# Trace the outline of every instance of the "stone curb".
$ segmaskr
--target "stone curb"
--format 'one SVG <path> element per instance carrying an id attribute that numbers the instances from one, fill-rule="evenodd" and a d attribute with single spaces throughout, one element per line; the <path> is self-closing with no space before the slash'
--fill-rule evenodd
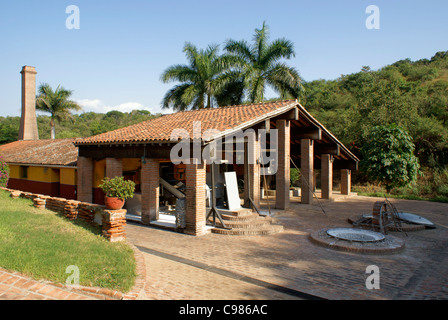
<path id="1" fill-rule="evenodd" d="M 403 241 L 400 239 L 390 235 L 386 236 L 387 245 L 379 246 L 374 245 L 376 244 L 353 242 L 341 240 L 338 240 L 326 235 L 326 229 L 317 231 L 313 232 L 308 235 L 308 239 L 313 243 L 321 246 L 325 248 L 328 248 L 340 251 L 365 254 L 381 255 L 386 254 L 391 254 L 399 252 L 403 250 L 405 245 Z"/>

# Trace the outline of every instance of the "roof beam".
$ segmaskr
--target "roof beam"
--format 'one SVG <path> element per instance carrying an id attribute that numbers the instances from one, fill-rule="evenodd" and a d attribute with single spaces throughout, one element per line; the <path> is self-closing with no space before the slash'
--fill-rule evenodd
<path id="1" fill-rule="evenodd" d="M 275 117 L 276 121 L 277 119 L 292 120 L 299 120 L 299 108 L 298 110 L 297 106 L 286 112 Z"/>
<path id="2" fill-rule="evenodd" d="M 259 123 L 255 126 L 254 127 L 255 130 L 266 130 L 266 133 L 270 134 L 270 118 L 268 118 Z"/>
<path id="3" fill-rule="evenodd" d="M 292 130 L 291 135 L 294 139 L 306 139 L 321 140 L 322 138 L 322 131 L 319 127 L 316 127 L 312 128 L 300 128 Z"/>
<path id="4" fill-rule="evenodd" d="M 157 144 L 150 144 L 146 145 L 131 146 L 129 145 L 124 148 L 116 146 L 79 146 L 79 156 L 90 158 L 97 160 L 103 159 L 108 157 L 115 158 L 140 158 L 144 156 L 146 158 L 170 158 L 170 153 L 171 147 L 161 146 Z"/>
<path id="5" fill-rule="evenodd" d="M 358 170 L 358 163 L 357 161 L 349 160 L 343 160 L 335 159 L 333 165 L 333 169 L 346 169 L 356 171 Z"/>
<path id="6" fill-rule="evenodd" d="M 315 153 L 318 154 L 328 154 L 338 156 L 340 155 L 340 146 L 338 145 L 320 145 L 316 144 L 315 147 Z"/>

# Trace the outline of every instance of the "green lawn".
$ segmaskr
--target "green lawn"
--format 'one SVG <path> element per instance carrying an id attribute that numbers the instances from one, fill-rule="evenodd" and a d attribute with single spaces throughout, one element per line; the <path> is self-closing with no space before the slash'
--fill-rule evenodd
<path id="1" fill-rule="evenodd" d="M 385 198 L 383 197 L 399 199 L 413 200 L 428 201 L 437 202 L 448 203 L 448 197 L 441 197 L 428 198 L 411 195 L 403 194 L 390 194 L 383 192 L 362 192 L 357 192 L 357 194 L 361 196 L 378 197 Z"/>
<path id="2" fill-rule="evenodd" d="M 79 270 L 79 285 L 100 287 L 127 292 L 132 288 L 136 275 L 136 266 L 132 248 L 125 243 L 111 243 L 101 236 L 101 229 L 93 227 L 80 221 L 72 222 L 53 212 L 34 208 L 31 200 L 21 199 L 11 199 L 8 192 L 0 190 L 0 267 L 9 270 L 15 270 L 38 280 L 42 279 L 65 284 L 67 279 L 72 273 L 65 273 L 68 266 L 76 266 Z"/>

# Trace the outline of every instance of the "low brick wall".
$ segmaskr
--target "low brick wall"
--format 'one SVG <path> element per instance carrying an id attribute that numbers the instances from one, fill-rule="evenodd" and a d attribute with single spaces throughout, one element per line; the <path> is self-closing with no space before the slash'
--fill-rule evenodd
<path id="1" fill-rule="evenodd" d="M 126 223 L 126 210 L 107 210 L 105 206 L 96 204 L 61 198 L 26 192 L 1 187 L 0 189 L 10 192 L 11 197 L 14 198 L 20 197 L 29 199 L 33 201 L 35 207 L 41 209 L 47 209 L 64 215 L 67 219 L 72 220 L 81 219 L 92 225 L 102 225 L 102 233 L 105 238 L 112 242 L 117 241 L 122 241 L 126 239 L 125 231 L 124 231 Z"/>

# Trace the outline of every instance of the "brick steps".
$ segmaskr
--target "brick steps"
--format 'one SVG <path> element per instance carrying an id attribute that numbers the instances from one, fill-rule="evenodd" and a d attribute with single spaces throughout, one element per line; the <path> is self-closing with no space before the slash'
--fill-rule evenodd
<path id="1" fill-rule="evenodd" d="M 210 230 L 212 233 L 228 235 L 240 235 L 244 236 L 257 235 L 268 235 L 277 233 L 283 231 L 283 226 L 272 224 L 272 218 L 267 216 L 265 217 L 261 216 L 249 209 L 242 208 L 242 209 L 233 211 L 225 210 L 218 210 L 220 213 L 226 226 L 231 229 L 218 228 L 222 225 L 217 218 L 216 223 L 217 227 Z M 211 216 L 208 221 L 212 221 Z"/>
<path id="2" fill-rule="evenodd" d="M 257 218 L 250 220 L 238 221 L 231 220 L 227 220 L 223 219 L 227 227 L 235 228 L 248 229 L 258 228 L 272 224 L 271 223 L 271 219 L 266 219 L 262 217 L 257 217 Z M 216 222 L 219 227 L 221 225 L 218 219 Z"/>
<path id="3" fill-rule="evenodd" d="M 212 233 L 228 235 L 253 236 L 251 235 L 269 235 L 277 233 L 283 231 L 283 226 L 279 225 L 270 225 L 260 228 L 251 229 L 239 228 L 233 228 L 230 230 L 218 228 L 211 229 Z"/>
<path id="4" fill-rule="evenodd" d="M 221 215 L 223 218 L 223 220 L 234 221 L 248 221 L 253 220 L 253 219 L 258 217 L 259 215 L 256 213 L 250 213 L 252 214 L 241 216 L 237 216 L 226 214 L 221 214 Z"/>

